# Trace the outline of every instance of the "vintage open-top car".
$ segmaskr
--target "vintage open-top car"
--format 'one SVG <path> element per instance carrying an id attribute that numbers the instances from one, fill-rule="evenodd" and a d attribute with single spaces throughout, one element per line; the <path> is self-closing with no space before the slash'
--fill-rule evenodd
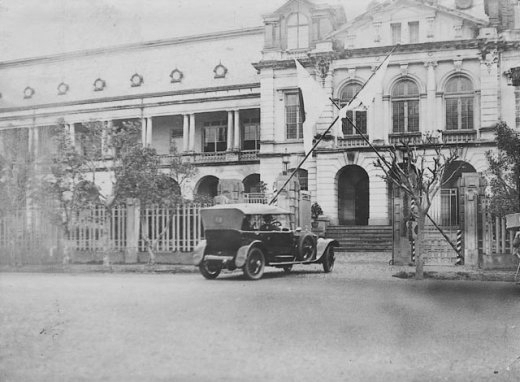
<path id="1" fill-rule="evenodd" d="M 201 273 L 206 279 L 214 279 L 219 275 L 222 269 L 234 270 L 240 268 L 248 279 L 255 280 L 260 279 L 264 272 L 265 266 L 272 266 L 284 269 L 285 272 L 290 272 L 294 264 L 322 263 L 325 273 L 332 272 L 334 265 L 334 247 L 338 246 L 338 242 L 332 239 L 319 238 L 313 233 L 294 227 L 294 214 L 278 207 L 262 204 L 224 204 L 201 209 L 202 220 L 205 232 L 205 239 L 200 242 L 194 252 L 194 263 L 198 266 Z"/>

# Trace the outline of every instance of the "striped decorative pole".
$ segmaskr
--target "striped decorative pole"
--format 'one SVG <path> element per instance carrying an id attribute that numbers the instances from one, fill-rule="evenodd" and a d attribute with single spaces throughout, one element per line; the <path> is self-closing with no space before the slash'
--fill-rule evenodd
<path id="1" fill-rule="evenodd" d="M 458 229 L 460 230 L 457 230 L 456 243 L 457 255 L 457 259 L 455 263 L 455 265 L 461 265 L 463 264 L 462 247 L 462 230 Z"/>

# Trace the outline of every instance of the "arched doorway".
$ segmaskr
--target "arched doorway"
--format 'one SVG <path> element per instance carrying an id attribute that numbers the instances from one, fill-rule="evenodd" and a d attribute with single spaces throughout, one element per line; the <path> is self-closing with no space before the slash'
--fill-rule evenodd
<path id="1" fill-rule="evenodd" d="M 158 188 L 162 191 L 168 192 L 171 194 L 176 196 L 180 198 L 182 193 L 181 194 L 181 189 L 177 181 L 170 177 L 166 175 L 164 175 L 159 178 L 158 184 Z"/>
<path id="2" fill-rule="evenodd" d="M 259 193 L 263 192 L 260 178 L 260 174 L 254 173 L 255 174 L 251 174 L 244 178 L 242 182 L 244 186 L 244 192 L 248 194 L 251 193 Z"/>
<path id="3" fill-rule="evenodd" d="M 338 192 L 338 219 L 340 225 L 368 225 L 369 213 L 369 179 L 368 175 L 364 169 L 356 165 L 347 165 L 339 171 L 337 176 Z"/>
<path id="4" fill-rule="evenodd" d="M 199 198 L 203 198 L 212 199 L 218 195 L 218 190 L 219 178 L 214 176 L 210 175 L 204 177 L 200 179 L 197 185 L 195 195 Z"/>
<path id="5" fill-rule="evenodd" d="M 455 161 L 446 167 L 443 177 L 440 194 L 440 203 L 434 199 L 431 207 L 432 211 L 430 215 L 434 216 L 437 215 L 437 223 L 443 226 L 457 226 L 460 222 L 460 212 L 461 198 L 462 196 L 460 191 L 462 174 L 465 173 L 472 173 L 476 172 L 475 168 L 470 164 L 464 161 Z M 440 211 L 436 211 L 436 209 L 440 209 Z"/>

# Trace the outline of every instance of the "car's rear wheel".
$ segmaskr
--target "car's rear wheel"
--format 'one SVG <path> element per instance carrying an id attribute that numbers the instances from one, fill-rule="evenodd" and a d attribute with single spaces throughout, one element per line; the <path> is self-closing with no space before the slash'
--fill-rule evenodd
<path id="1" fill-rule="evenodd" d="M 298 248 L 299 260 L 302 261 L 307 261 L 311 259 L 314 255 L 316 250 L 316 247 L 314 238 L 310 235 L 305 235 L 300 238 Z"/>
<path id="2" fill-rule="evenodd" d="M 202 261 L 199 265 L 199 270 L 203 277 L 207 279 L 215 279 L 220 274 L 222 269 L 222 265 L 220 263 L 216 262 Z"/>
<path id="3" fill-rule="evenodd" d="M 335 260 L 334 247 L 330 244 L 323 255 L 322 260 L 323 269 L 325 273 L 331 273 L 334 268 Z"/>
<path id="4" fill-rule="evenodd" d="M 262 249 L 254 247 L 250 249 L 243 268 L 243 272 L 246 277 L 251 280 L 256 280 L 260 279 L 263 275 L 265 267 L 265 259 Z"/>

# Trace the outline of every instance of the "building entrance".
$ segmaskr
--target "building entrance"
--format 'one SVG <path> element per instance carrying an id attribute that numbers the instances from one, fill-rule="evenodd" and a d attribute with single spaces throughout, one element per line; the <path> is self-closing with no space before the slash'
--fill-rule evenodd
<path id="1" fill-rule="evenodd" d="M 362 167 L 355 165 L 347 165 L 338 172 L 337 180 L 338 190 L 338 220 L 340 225 L 368 225 L 369 213 L 369 178 L 367 173 Z"/>

